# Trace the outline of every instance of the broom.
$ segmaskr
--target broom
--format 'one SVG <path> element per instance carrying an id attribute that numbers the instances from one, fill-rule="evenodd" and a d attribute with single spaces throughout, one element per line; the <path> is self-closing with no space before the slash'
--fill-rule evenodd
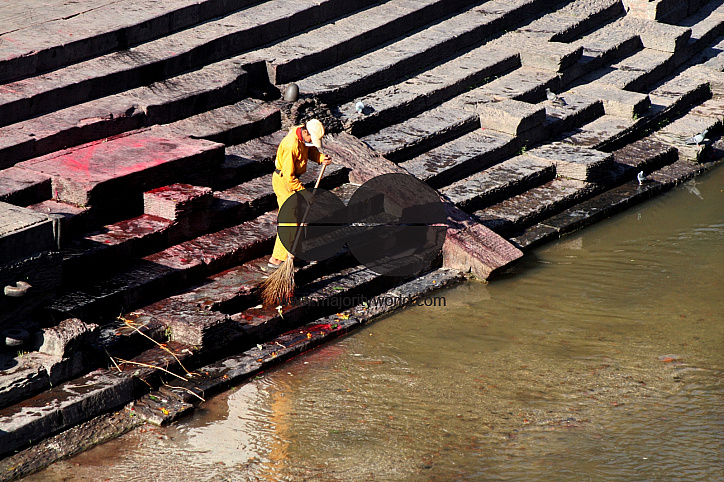
<path id="1" fill-rule="evenodd" d="M 293 296 L 296 287 L 294 277 L 294 256 L 289 252 L 285 260 L 280 267 L 277 268 L 274 273 L 262 282 L 260 286 L 262 291 L 261 296 L 263 304 L 269 306 L 276 306 Z M 310 209 L 312 203 L 308 203 L 306 210 L 299 227 L 291 251 L 295 251 L 300 235 Z M 318 188 L 327 165 L 323 165 L 314 187 L 315 191 Z"/>

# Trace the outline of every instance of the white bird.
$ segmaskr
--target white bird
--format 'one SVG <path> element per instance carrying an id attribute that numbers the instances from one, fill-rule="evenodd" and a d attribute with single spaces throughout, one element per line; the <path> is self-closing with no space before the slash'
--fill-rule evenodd
<path id="1" fill-rule="evenodd" d="M 708 128 L 702 132 L 686 140 L 685 143 L 687 145 L 691 145 L 695 144 L 699 147 L 700 143 L 704 141 L 708 132 Z"/>
<path id="2" fill-rule="evenodd" d="M 637 175 L 637 178 L 639 185 L 642 185 L 646 178 L 644 171 L 640 171 Z"/>
<path id="3" fill-rule="evenodd" d="M 365 107 L 364 103 L 362 101 L 358 101 L 355 106 L 357 113 L 362 114 L 364 113 Z"/>
<path id="4" fill-rule="evenodd" d="M 546 88 L 546 95 L 548 100 L 555 104 L 563 106 L 567 105 L 566 101 L 563 98 L 556 94 L 551 91 L 550 88 Z"/>

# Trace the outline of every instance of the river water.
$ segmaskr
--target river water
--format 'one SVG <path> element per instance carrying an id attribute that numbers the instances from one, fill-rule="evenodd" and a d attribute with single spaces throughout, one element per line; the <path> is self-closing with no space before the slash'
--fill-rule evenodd
<path id="1" fill-rule="evenodd" d="M 446 306 L 407 308 L 295 359 L 201 405 L 194 416 L 166 428 L 147 426 L 31 476 L 27 480 L 314 480 L 337 481 L 378 480 L 724 480 L 724 169 L 719 169 L 605 221 L 527 254 L 512 270 L 488 285 L 471 281 L 435 294 L 445 296 Z"/>

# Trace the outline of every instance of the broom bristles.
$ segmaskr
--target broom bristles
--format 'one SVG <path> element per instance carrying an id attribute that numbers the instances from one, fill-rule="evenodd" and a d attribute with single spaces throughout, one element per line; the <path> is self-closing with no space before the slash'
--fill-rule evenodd
<path id="1" fill-rule="evenodd" d="M 276 306 L 286 304 L 293 295 L 295 290 L 294 269 L 294 263 L 292 255 L 288 255 L 282 265 L 275 270 L 276 271 L 261 283 L 261 296 L 263 304 L 269 306 Z"/>

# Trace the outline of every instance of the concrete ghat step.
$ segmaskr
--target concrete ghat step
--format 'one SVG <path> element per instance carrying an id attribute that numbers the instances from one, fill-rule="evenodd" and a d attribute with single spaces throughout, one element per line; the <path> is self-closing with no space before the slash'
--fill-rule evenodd
<path id="1" fill-rule="evenodd" d="M 500 75 L 517 67 L 520 63 L 517 55 L 502 51 L 481 47 L 441 65 L 420 73 L 408 79 L 368 94 L 338 107 L 335 113 L 343 123 L 348 131 L 354 135 L 361 136 L 380 130 L 381 128 L 415 115 L 439 103 L 468 90 L 469 86 L 485 82 L 496 75 Z M 367 107 L 363 115 L 357 114 L 355 104 L 360 99 Z"/>
<path id="2" fill-rule="evenodd" d="M 301 92 L 318 95 L 323 101 L 331 104 L 340 103 L 362 95 L 373 89 L 382 87 L 393 79 L 399 78 L 418 70 L 421 65 L 428 65 L 457 53 L 506 28 L 543 7 L 545 2 L 538 1 L 530 2 L 508 3 L 493 1 L 474 7 L 441 22 L 399 40 L 330 68 L 320 71 L 298 81 Z M 473 54 L 467 56 L 467 67 L 480 61 Z M 457 64 L 450 64 L 448 70 L 453 73 Z"/>
<path id="3" fill-rule="evenodd" d="M 113 136 L 128 131 L 150 125 L 168 123 L 238 101 L 246 96 L 248 74 L 235 61 L 225 61 L 157 83 L 76 105 L 48 114 L 0 128 L 0 170 L 18 162 L 69 147 Z"/>
<path id="4" fill-rule="evenodd" d="M 210 180 L 212 173 L 223 161 L 223 145 L 204 140 L 167 136 L 161 129 L 149 129 L 112 139 L 107 142 L 95 142 L 20 163 L 19 167 L 51 177 L 54 198 L 71 204 L 91 206 L 95 209 L 104 209 L 104 214 L 110 217 L 141 211 L 142 191 L 176 182 L 188 182 L 204 184 Z"/>
<path id="5" fill-rule="evenodd" d="M 1 52 L 0 57 L 0 82 L 32 75 L 57 68 L 118 49 L 122 50 L 134 45 L 167 35 L 173 32 L 247 6 L 255 0 L 241 0 L 231 3 L 224 0 L 182 0 L 171 3 L 147 1 L 134 3 L 133 7 L 117 2 L 83 2 L 82 7 L 74 9 L 72 3 L 44 4 L 41 12 L 33 11 L 33 18 L 42 18 L 38 23 L 28 22 L 28 10 L 33 5 L 23 5 L 23 9 L 18 18 L 23 22 L 13 26 L 3 18 L 4 27 L 0 33 Z M 57 32 L 62 32 L 67 35 L 59 36 Z"/>
<path id="6" fill-rule="evenodd" d="M 6 125 L 82 102 L 156 82 L 221 60 L 242 51 L 258 47 L 287 35 L 293 35 L 320 22 L 324 22 L 370 4 L 370 0 L 355 0 L 351 2 L 336 0 L 263 3 L 251 6 L 248 0 L 233 8 L 247 8 L 184 30 L 131 48 L 125 49 L 33 77 L 3 85 L 3 99 L 0 105 L 0 125 Z"/>
<path id="7" fill-rule="evenodd" d="M 545 161 L 539 161 L 526 155 L 521 155 L 495 165 L 451 184 L 440 189 L 440 192 L 461 209 L 469 213 L 511 197 L 539 185 L 552 180 L 555 176 L 555 168 L 552 163 Z"/>
<path id="8" fill-rule="evenodd" d="M 249 62 L 266 59 L 270 81 L 277 85 L 286 83 L 345 60 L 366 50 L 434 21 L 474 2 L 470 0 L 390 0 L 314 29 L 264 49 L 258 50 L 245 56 Z"/>
<path id="9" fill-rule="evenodd" d="M 540 186 L 481 210 L 476 211 L 471 215 L 484 225 L 495 232 L 504 237 L 509 237 L 517 231 L 559 212 L 579 202 L 590 195 L 594 189 L 593 184 L 573 179 L 557 178 Z"/>

